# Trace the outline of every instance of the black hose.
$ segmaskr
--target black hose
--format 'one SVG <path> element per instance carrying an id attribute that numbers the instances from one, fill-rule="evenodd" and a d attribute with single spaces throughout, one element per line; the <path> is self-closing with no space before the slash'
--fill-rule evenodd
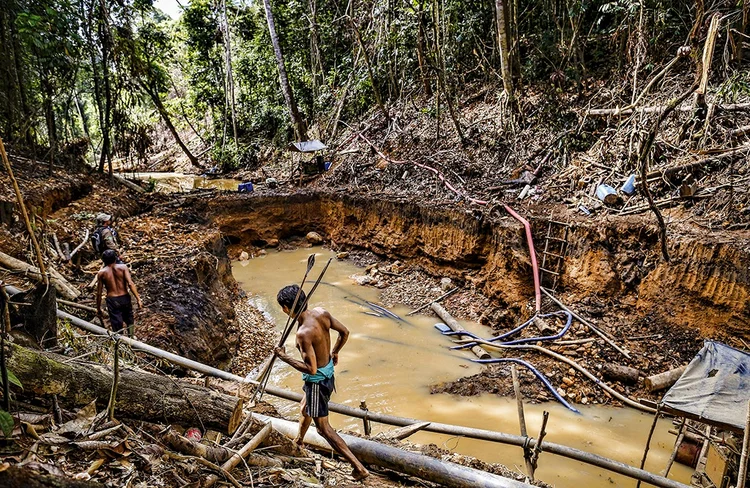
<path id="1" fill-rule="evenodd" d="M 531 364 L 523 360 L 516 358 L 494 358 L 492 359 L 472 359 L 473 362 L 484 364 L 490 364 L 508 362 L 520 364 L 527 368 L 536 376 L 540 379 L 545 386 L 553 395 L 561 403 L 570 410 L 576 413 L 580 414 L 581 412 L 568 403 L 555 389 L 548 379 Z"/>

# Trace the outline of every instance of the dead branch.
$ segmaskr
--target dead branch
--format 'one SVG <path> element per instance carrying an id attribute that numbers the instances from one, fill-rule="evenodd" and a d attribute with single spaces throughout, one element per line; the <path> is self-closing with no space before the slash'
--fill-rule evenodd
<path id="1" fill-rule="evenodd" d="M 89 239 L 90 232 L 87 228 L 85 235 L 85 236 L 82 241 L 70 254 L 69 260 L 73 258 L 77 252 L 79 252 L 88 241 Z"/>
<path id="2" fill-rule="evenodd" d="M 648 161 L 651 149 L 654 143 L 661 124 L 675 109 L 679 105 L 683 102 L 698 88 L 698 84 L 694 83 L 692 87 L 681 96 L 670 101 L 662 113 L 657 118 L 650 130 L 643 144 L 637 161 L 637 165 L 641 178 L 641 188 L 647 199 L 650 207 L 656 218 L 660 230 L 661 250 L 663 259 L 668 263 L 670 259 L 667 244 L 667 239 L 666 224 L 659 210 L 655 203 L 647 183 L 648 177 Z"/>

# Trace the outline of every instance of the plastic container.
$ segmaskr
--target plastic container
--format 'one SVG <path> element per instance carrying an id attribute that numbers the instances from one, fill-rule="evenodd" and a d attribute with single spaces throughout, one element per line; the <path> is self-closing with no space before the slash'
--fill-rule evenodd
<path id="1" fill-rule="evenodd" d="M 616 190 L 610 186 L 605 184 L 600 184 L 597 188 L 596 194 L 598 198 L 607 204 L 615 204 L 618 198 Z"/>
<path id="2" fill-rule="evenodd" d="M 632 195 L 635 191 L 635 178 L 636 178 L 635 174 L 631 174 L 621 188 L 622 192 L 628 195 Z"/>
<path id="3" fill-rule="evenodd" d="M 246 182 L 238 185 L 238 192 L 242 193 L 243 192 L 253 192 L 254 188 L 252 182 Z"/>

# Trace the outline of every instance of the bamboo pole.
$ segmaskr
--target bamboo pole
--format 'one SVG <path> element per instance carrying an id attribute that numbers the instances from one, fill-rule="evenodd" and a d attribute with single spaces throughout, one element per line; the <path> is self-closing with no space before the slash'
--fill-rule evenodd
<path id="1" fill-rule="evenodd" d="M 544 451 L 588 464 L 663 488 L 689 488 L 688 486 L 615 460 L 556 443 L 544 442 Z M 120 337 L 120 340 L 135 349 L 169 361 L 176 365 L 225 380 L 243 383 L 257 384 L 257 382 L 239 376 L 183 357 L 127 337 Z M 457 436 L 522 447 L 527 441 L 522 437 L 506 433 L 440 423 L 432 422 L 422 430 L 446 435 Z M 351 417 L 362 419 L 366 415 L 372 421 L 393 426 L 406 426 L 426 421 L 417 419 L 393 416 L 374 412 L 363 412 L 359 409 L 336 403 L 329 403 L 330 411 Z M 58 310 L 58 317 L 69 320 L 72 325 L 97 335 L 108 336 L 107 330 L 62 311 Z M 272 395 L 297 403 L 301 402 L 302 394 L 271 386 L 267 386 L 266 391 Z M 20 293 L 18 289 L 8 286 L 7 291 L 12 294 Z M 536 446 L 537 441 L 530 438 L 528 442 L 531 447 Z"/>
<path id="2" fill-rule="evenodd" d="M 2 138 L 0 138 L 0 155 L 6 170 L 11 180 L 21 213 L 34 248 L 39 269 L 45 285 L 49 286 L 49 278 L 47 275 L 40 247 L 30 221 L 22 195 L 8 158 Z"/>
<path id="3" fill-rule="evenodd" d="M 120 374 L 119 359 L 119 347 L 120 341 L 116 339 L 114 342 L 113 351 L 114 356 L 113 377 L 112 386 L 107 409 L 109 422 L 115 420 L 114 416 L 117 392 Z"/>

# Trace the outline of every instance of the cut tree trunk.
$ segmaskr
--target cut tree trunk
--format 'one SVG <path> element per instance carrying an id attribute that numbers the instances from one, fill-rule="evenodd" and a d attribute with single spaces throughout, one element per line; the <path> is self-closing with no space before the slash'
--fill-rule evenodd
<path id="1" fill-rule="evenodd" d="M 234 432 L 242 417 L 243 400 L 236 397 L 217 393 L 205 387 L 180 383 L 168 378 L 127 368 L 120 371 L 117 404 L 115 410 L 117 417 L 179 424 L 190 427 L 199 426 L 229 433 Z M 69 358 L 50 353 L 37 352 L 11 344 L 7 360 L 8 368 L 15 373 L 24 387 L 24 393 L 36 395 L 57 395 L 63 406 L 70 408 L 84 406 L 96 399 L 100 408 L 105 408 L 112 387 L 113 375 L 109 368 L 97 363 L 83 362 L 61 362 Z"/>
<path id="2" fill-rule="evenodd" d="M 4 253 L 0 252 L 0 265 L 17 272 L 24 273 L 36 280 L 43 281 L 44 277 L 37 267 L 32 266 L 26 263 Z M 75 300 L 80 296 L 80 292 L 75 288 L 63 277 L 51 267 L 47 269 L 50 273 L 50 281 L 62 298 L 69 300 Z"/>
<path id="3" fill-rule="evenodd" d="M 640 371 L 634 368 L 622 365 L 612 364 L 605 364 L 602 371 L 604 377 L 611 380 L 619 381 L 624 384 L 635 384 L 638 382 Z"/>
<path id="4" fill-rule="evenodd" d="M 653 392 L 665 389 L 674 385 L 684 372 L 687 369 L 687 365 L 674 369 L 655 375 L 645 378 L 645 385 L 649 392 Z"/>
<path id="5" fill-rule="evenodd" d="M 23 323 L 23 330 L 33 337 L 38 344 L 45 348 L 57 347 L 57 310 L 56 289 L 40 283 L 34 288 L 20 295 L 15 295 L 12 302 L 23 302 L 28 303 L 32 305 L 17 305 L 18 313 L 14 315 L 13 324 Z"/>

